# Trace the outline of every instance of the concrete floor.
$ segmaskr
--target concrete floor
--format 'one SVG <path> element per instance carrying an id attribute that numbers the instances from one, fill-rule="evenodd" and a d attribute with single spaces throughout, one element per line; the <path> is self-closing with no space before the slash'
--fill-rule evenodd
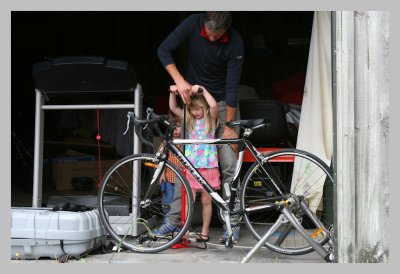
<path id="1" fill-rule="evenodd" d="M 80 259 L 69 259 L 67 263 L 111 263 L 115 264 L 126 263 L 240 263 L 243 258 L 251 249 L 256 243 L 256 241 L 243 224 L 241 228 L 241 237 L 238 243 L 232 248 L 227 248 L 219 243 L 219 238 L 223 232 L 222 227 L 218 225 L 211 227 L 210 234 L 210 239 L 205 250 L 203 244 L 195 242 L 194 233 L 190 235 L 192 240 L 188 248 L 171 249 L 155 254 L 144 254 L 127 251 L 115 252 L 104 254 L 89 255 Z M 250 259 L 249 263 L 324 263 L 324 260 L 315 252 L 304 255 L 295 256 L 291 256 L 275 253 L 263 247 Z M 17 189 L 13 189 L 12 194 L 12 206 L 20 207 L 32 205 L 32 193 L 21 191 Z M 57 259 L 40 258 L 35 260 L 12 260 L 12 263 L 58 263 Z M 50 192 L 43 192 L 43 201 L 47 202 L 48 197 L 61 194 L 60 192 Z M 89 193 L 80 193 L 61 193 L 64 195 L 83 195 Z M 200 230 L 199 226 L 196 230 Z"/>
<path id="2" fill-rule="evenodd" d="M 160 263 L 164 262 L 177 263 L 240 263 L 246 255 L 256 243 L 243 224 L 240 241 L 232 248 L 227 248 L 219 243 L 218 239 L 223 232 L 222 228 L 211 228 L 210 239 L 206 249 L 200 249 L 205 247 L 200 243 L 196 243 L 193 236 L 192 240 L 188 248 L 174 249 L 169 249 L 160 253 L 154 254 L 142 254 L 124 251 L 123 252 L 90 256 L 81 260 L 88 262 L 119 263 Z M 260 248 L 249 261 L 251 263 L 324 263 L 324 261 L 315 251 L 309 254 L 298 256 L 292 256 L 277 254 L 265 248 Z M 74 261 L 75 264 L 80 261 Z"/>

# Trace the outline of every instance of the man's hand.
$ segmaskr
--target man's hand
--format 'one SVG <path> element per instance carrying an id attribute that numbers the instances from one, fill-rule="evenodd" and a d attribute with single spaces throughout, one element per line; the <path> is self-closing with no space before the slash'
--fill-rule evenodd
<path id="1" fill-rule="evenodd" d="M 234 129 L 230 127 L 226 126 L 224 128 L 223 136 L 222 134 L 222 139 L 233 139 L 238 138 L 238 135 Z M 230 145 L 232 149 L 235 153 L 238 153 L 238 148 L 237 144 L 230 144 Z"/>
<path id="2" fill-rule="evenodd" d="M 178 92 L 181 97 L 184 104 L 188 104 L 191 102 L 192 90 L 192 86 L 186 81 L 184 80 L 176 84 L 177 90 Z"/>
<path id="3" fill-rule="evenodd" d="M 192 96 L 191 87 L 191 86 L 180 73 L 174 63 L 173 63 L 171 64 L 170 64 L 165 67 L 168 73 L 169 73 L 176 85 L 177 91 L 181 97 L 183 101 L 184 104 L 189 104 L 191 100 L 190 99 L 191 94 Z"/>

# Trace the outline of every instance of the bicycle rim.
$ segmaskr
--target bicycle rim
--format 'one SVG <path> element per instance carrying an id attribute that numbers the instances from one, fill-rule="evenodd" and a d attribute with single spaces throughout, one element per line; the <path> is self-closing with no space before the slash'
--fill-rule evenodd
<path id="1" fill-rule="evenodd" d="M 281 213 L 274 204 L 278 203 L 290 197 L 303 197 L 308 207 L 324 226 L 317 225 L 299 208 L 290 208 L 291 213 L 299 222 L 304 230 L 316 241 L 322 245 L 326 244 L 330 238 L 329 230 L 333 228 L 333 184 L 331 171 L 328 166 L 315 156 L 307 152 L 295 149 L 285 149 L 266 155 L 263 166 L 271 175 L 276 184 L 283 191 L 283 196 L 278 192 L 271 182 L 270 178 L 265 174 L 257 163 L 253 164 L 246 174 L 241 191 L 241 207 L 248 212 L 244 215 L 244 221 L 254 237 L 258 240 L 276 223 L 280 224 L 276 230 L 270 231 L 271 235 L 266 242 L 265 246 L 276 252 L 291 255 L 298 255 L 310 253 L 313 249 L 310 245 L 290 223 L 286 221 Z M 259 210 L 250 212 L 250 209 L 258 206 Z M 272 205 L 268 208 L 263 206 Z"/>
<path id="2" fill-rule="evenodd" d="M 101 187 L 99 190 L 98 201 L 100 217 L 107 231 L 114 241 L 116 246 L 126 249 L 144 253 L 156 253 L 164 250 L 179 242 L 189 227 L 193 208 L 193 200 L 190 187 L 183 175 L 176 167 L 169 162 L 165 162 L 165 170 L 171 171 L 176 177 L 175 183 L 181 183 L 182 187 L 182 195 L 185 195 L 186 218 L 180 230 L 160 237 L 156 237 L 150 232 L 154 229 L 158 228 L 165 220 L 169 205 L 165 198 L 165 189 L 161 189 L 161 184 L 157 181 L 152 189 L 148 200 L 144 201 L 144 196 L 148 190 L 152 179 L 155 173 L 158 163 L 155 155 L 145 154 L 140 154 L 126 157 L 114 164 L 108 171 L 102 181 Z"/>

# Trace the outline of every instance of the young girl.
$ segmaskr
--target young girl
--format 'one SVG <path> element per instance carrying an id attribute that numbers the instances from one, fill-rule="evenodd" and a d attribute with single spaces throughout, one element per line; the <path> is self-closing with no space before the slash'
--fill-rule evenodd
<path id="1" fill-rule="evenodd" d="M 205 88 L 195 84 L 191 89 L 192 95 L 190 104 L 186 106 L 186 124 L 189 139 L 214 139 L 215 131 L 218 124 L 218 114 L 217 103 L 215 100 Z M 214 190 L 218 190 L 221 184 L 218 166 L 217 149 L 215 145 L 203 144 L 185 145 L 185 155 L 199 172 L 210 184 Z M 212 214 L 212 202 L 210 196 L 194 178 L 188 173 L 187 178 L 191 186 L 194 199 L 197 192 L 201 192 L 202 214 L 203 223 L 201 233 L 196 237 L 196 241 L 205 242 L 209 241 L 209 230 Z M 176 97 L 177 87 L 174 85 L 170 87 L 171 92 L 169 102 L 170 110 L 178 116 L 183 118 L 183 109 L 178 106 Z M 203 92 L 198 92 L 200 88 Z"/>

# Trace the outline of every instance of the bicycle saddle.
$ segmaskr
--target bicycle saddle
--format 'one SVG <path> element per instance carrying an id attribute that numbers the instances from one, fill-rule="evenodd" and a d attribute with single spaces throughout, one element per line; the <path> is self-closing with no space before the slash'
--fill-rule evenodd
<path id="1" fill-rule="evenodd" d="M 234 127 L 239 126 L 245 128 L 250 128 L 252 129 L 257 128 L 261 126 L 266 126 L 270 124 L 270 120 L 268 118 L 264 118 L 262 119 L 256 119 L 242 120 L 238 120 L 234 121 L 226 122 L 226 125 L 230 127 Z"/>

